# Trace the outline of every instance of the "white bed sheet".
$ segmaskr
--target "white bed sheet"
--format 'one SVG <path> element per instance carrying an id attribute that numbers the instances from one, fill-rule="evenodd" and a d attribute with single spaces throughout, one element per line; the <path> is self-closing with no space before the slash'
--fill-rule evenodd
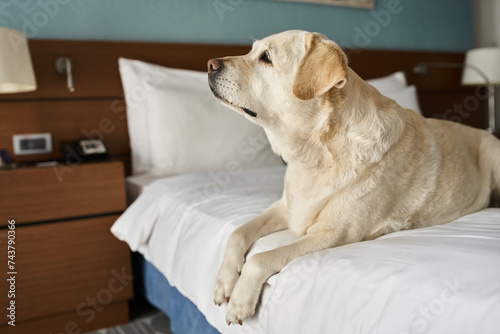
<path id="1" fill-rule="evenodd" d="M 441 333 L 494 333 L 500 330 L 500 209 L 486 209 L 448 224 L 390 234 L 372 241 L 343 246 L 307 255 L 295 260 L 267 281 L 256 316 L 243 324 L 228 326 L 225 322 L 225 305 L 219 307 L 213 304 L 213 287 L 229 235 L 239 226 L 259 214 L 281 196 L 285 167 L 267 169 L 242 171 L 238 175 L 208 174 L 185 175 L 160 179 L 145 188 L 142 194 L 113 225 L 112 231 L 118 238 L 127 242 L 132 250 L 139 251 L 165 275 L 169 282 L 194 303 L 213 326 L 223 333 Z M 255 244 L 248 256 L 285 244 L 296 238 L 289 231 L 282 231 L 263 238 Z"/>

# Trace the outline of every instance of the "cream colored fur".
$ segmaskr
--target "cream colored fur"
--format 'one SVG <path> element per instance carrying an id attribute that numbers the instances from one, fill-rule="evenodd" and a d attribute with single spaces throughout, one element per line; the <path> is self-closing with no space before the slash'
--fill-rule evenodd
<path id="1" fill-rule="evenodd" d="M 492 190 L 500 191 L 500 142 L 489 133 L 451 122 L 423 118 L 415 112 L 403 109 L 393 100 L 382 95 L 347 66 L 346 56 L 338 45 L 320 34 L 301 31 L 287 31 L 255 42 L 248 55 L 222 58 L 222 68 L 209 75 L 210 87 L 218 98 L 238 112 L 265 129 L 274 151 L 288 163 L 283 197 L 259 216 L 238 229 L 231 235 L 216 282 L 214 298 L 217 305 L 229 301 L 226 317 L 228 323 L 240 323 L 254 314 L 263 283 L 293 259 L 314 251 L 375 238 L 391 232 L 446 223 L 486 207 Z M 292 244 L 253 256 L 245 264 L 245 255 L 253 243 L 262 236 L 288 228 L 300 238 Z M 246 113 L 243 108 L 256 112 L 256 118 Z M 264 62 L 267 50 L 272 63 Z"/>

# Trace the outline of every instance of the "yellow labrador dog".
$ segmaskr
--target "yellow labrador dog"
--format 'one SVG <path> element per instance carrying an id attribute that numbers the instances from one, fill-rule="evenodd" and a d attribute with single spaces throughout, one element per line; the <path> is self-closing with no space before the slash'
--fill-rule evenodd
<path id="1" fill-rule="evenodd" d="M 237 229 L 231 236 L 216 280 L 214 300 L 217 305 L 228 301 L 226 319 L 228 323 L 240 323 L 254 314 L 263 284 L 292 260 L 308 253 L 359 241 L 370 240 L 391 232 L 446 223 L 486 207 L 492 190 L 500 191 L 500 141 L 487 132 L 447 121 L 423 118 L 415 112 L 404 109 L 393 100 L 382 95 L 348 67 L 346 55 L 338 45 L 321 34 L 302 31 L 286 31 L 255 42 L 248 55 L 209 60 L 208 65 L 209 85 L 216 98 L 264 129 L 273 148 L 288 164 L 282 198 L 273 204 L 259 216 Z M 260 237 L 288 227 L 300 238 L 291 244 L 253 256 L 245 264 L 245 256 L 251 245 Z"/>

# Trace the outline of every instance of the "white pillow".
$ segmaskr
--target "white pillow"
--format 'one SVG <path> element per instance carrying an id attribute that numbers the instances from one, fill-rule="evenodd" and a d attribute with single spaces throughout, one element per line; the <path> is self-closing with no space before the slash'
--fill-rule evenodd
<path id="1" fill-rule="evenodd" d="M 283 165 L 283 160 L 273 153 L 263 129 L 218 102 L 209 90 L 206 72 L 193 71 L 167 68 L 134 60 L 120 58 L 120 67 L 123 80 L 132 79 L 136 86 L 128 82 L 130 97 L 127 101 L 127 110 L 129 101 L 133 102 L 131 115 L 133 119 L 128 118 L 133 158 L 137 156 L 139 164 L 134 164 L 134 173 L 147 172 L 157 175 L 171 175 L 207 171 L 224 171 L 231 173 L 241 169 L 262 168 Z M 145 152 L 134 152 L 134 148 L 142 148 Z M 134 89 L 139 92 L 133 94 Z"/>
<path id="2" fill-rule="evenodd" d="M 149 171 L 151 167 L 151 157 L 149 141 L 149 130 L 146 104 L 148 95 L 151 91 L 152 87 L 149 83 L 150 79 L 155 77 L 154 72 L 151 67 L 142 62 L 120 58 L 119 61 L 119 67 L 126 105 L 128 129 L 130 141 L 132 164 L 132 173 L 137 174 Z"/>
<path id="3" fill-rule="evenodd" d="M 418 100 L 417 91 L 414 85 L 407 86 L 406 76 L 404 71 L 399 71 L 384 77 L 367 80 L 366 81 L 377 89 L 382 94 L 393 99 L 404 108 L 413 110 L 422 115 Z"/>
<path id="4" fill-rule="evenodd" d="M 369 84 L 373 85 L 381 94 L 386 95 L 392 92 L 397 91 L 407 86 L 407 82 L 406 77 L 404 71 L 399 71 L 384 77 L 366 80 Z"/>
<path id="5" fill-rule="evenodd" d="M 423 115 L 419 105 L 416 87 L 413 84 L 402 89 L 386 94 L 386 96 L 395 100 L 398 104 L 404 108 L 413 110 L 421 115 Z"/>

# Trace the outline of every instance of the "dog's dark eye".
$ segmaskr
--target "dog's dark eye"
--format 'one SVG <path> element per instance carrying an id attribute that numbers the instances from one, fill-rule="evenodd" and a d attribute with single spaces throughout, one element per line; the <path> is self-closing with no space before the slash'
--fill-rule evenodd
<path id="1" fill-rule="evenodd" d="M 260 61 L 265 62 L 263 63 L 271 64 L 272 62 L 268 51 L 267 50 L 263 52 L 260 57 Z"/>

